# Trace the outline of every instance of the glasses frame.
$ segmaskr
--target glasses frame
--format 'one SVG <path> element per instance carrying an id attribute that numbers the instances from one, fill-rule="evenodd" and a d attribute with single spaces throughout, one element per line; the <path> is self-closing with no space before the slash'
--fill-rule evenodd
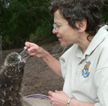
<path id="1" fill-rule="evenodd" d="M 57 28 L 56 24 L 53 24 L 53 28 L 57 31 L 58 31 Z"/>
<path id="2" fill-rule="evenodd" d="M 61 26 L 64 26 L 62 25 L 56 25 L 54 22 L 53 27 L 57 32 L 58 30 L 58 28 L 59 30 Z M 67 22 L 67 24 L 68 24 L 68 23 Z"/>

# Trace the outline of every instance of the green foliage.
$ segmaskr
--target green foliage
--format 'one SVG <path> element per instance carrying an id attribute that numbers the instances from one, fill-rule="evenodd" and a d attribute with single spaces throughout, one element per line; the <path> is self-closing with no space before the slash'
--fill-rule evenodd
<path id="1" fill-rule="evenodd" d="M 51 32 L 52 26 L 51 22 L 52 24 L 51 20 L 52 22 L 51 18 L 47 19 L 49 18 L 45 18 L 44 20 L 41 20 L 41 24 L 37 27 L 34 33 L 30 35 L 30 39 L 31 37 L 30 41 L 35 42 L 39 41 L 43 39 L 45 39 L 52 35 Z M 36 35 L 36 36 L 35 37 L 35 35 Z"/>
<path id="2" fill-rule="evenodd" d="M 48 0 L 14 0 L 10 0 L 12 1 L 3 2 L 5 1 L 0 1 L 0 6 L 3 8 L 0 8 L 1 13 L 0 16 L 0 25 L 1 23 L 0 30 L 0 35 L 2 35 L 3 44 L 2 45 L 4 49 L 7 48 L 11 48 L 15 47 L 16 48 L 22 46 L 27 39 L 28 41 L 31 37 L 31 34 L 35 36 L 35 38 L 37 38 L 35 42 L 41 39 L 47 38 L 47 37 L 51 35 L 51 31 L 52 27 L 51 22 L 52 21 L 50 16 L 48 8 L 49 2 Z M 9 5 L 8 7 L 4 6 L 8 3 L 9 3 Z"/>
<path id="3" fill-rule="evenodd" d="M 104 5 L 101 10 L 102 17 L 104 21 L 104 22 L 108 22 L 108 0 L 105 0 L 104 3 Z"/>

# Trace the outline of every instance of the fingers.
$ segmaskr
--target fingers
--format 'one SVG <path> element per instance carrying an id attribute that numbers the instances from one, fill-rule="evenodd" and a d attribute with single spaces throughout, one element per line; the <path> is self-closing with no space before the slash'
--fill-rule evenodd
<path id="1" fill-rule="evenodd" d="M 58 103 L 54 102 L 51 103 L 55 106 L 59 106 Z"/>
<path id="2" fill-rule="evenodd" d="M 67 102 L 68 101 L 70 97 L 63 92 L 65 91 L 59 91 L 55 90 L 55 92 L 51 91 L 48 92 L 49 96 L 49 98 L 52 104 L 55 106 L 57 105 L 58 106 L 66 106 Z"/>
<path id="3" fill-rule="evenodd" d="M 28 46 L 29 48 L 26 53 L 27 53 L 32 56 L 36 55 L 36 53 L 39 48 L 39 46 L 33 43 L 29 42 L 25 42 L 25 47 L 24 48 L 25 50 Z"/>
<path id="4" fill-rule="evenodd" d="M 51 91 L 48 92 L 49 96 L 49 98 L 52 104 L 55 106 L 57 105 L 58 101 L 57 96 L 57 89 L 55 92 Z M 54 104 L 55 102 L 56 104 Z"/>
<path id="5" fill-rule="evenodd" d="M 50 91 L 47 93 L 51 96 L 54 92 Z"/>
<path id="6" fill-rule="evenodd" d="M 56 96 L 58 92 L 59 93 L 62 91 L 59 91 L 55 90 L 55 92 L 51 91 L 48 92 L 49 96 Z"/>
<path id="7" fill-rule="evenodd" d="M 25 46 L 27 47 L 31 47 L 29 48 L 34 47 L 38 48 L 39 46 L 34 43 L 29 42 L 25 42 Z"/>
<path id="8" fill-rule="evenodd" d="M 54 106 L 66 106 L 68 100 L 67 99 L 67 95 L 65 95 L 63 91 L 59 91 L 55 90 L 55 92 L 51 91 L 48 92 L 50 101 Z M 65 101 L 65 99 L 66 99 L 66 100 Z"/>
<path id="9" fill-rule="evenodd" d="M 25 42 L 25 47 L 31 47 L 32 44 L 33 46 L 33 44 L 29 42 Z"/>
<path id="10" fill-rule="evenodd" d="M 48 94 L 49 94 L 49 98 L 52 104 L 55 100 L 54 96 L 55 92 L 51 91 L 49 91 Z"/>

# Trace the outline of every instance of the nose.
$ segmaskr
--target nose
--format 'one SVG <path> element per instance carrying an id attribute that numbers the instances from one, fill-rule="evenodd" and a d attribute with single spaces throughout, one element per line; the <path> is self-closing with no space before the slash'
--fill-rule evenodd
<path id="1" fill-rule="evenodd" d="M 53 34 L 57 34 L 58 32 L 54 27 L 52 31 Z"/>

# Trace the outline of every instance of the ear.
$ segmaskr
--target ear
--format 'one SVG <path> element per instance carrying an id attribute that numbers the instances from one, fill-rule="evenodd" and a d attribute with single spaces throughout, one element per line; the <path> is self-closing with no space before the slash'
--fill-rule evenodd
<path id="1" fill-rule="evenodd" d="M 86 29 L 87 25 L 87 21 L 88 20 L 84 19 L 80 21 L 77 21 L 76 23 L 76 27 L 77 27 L 79 32 L 84 32 Z"/>

